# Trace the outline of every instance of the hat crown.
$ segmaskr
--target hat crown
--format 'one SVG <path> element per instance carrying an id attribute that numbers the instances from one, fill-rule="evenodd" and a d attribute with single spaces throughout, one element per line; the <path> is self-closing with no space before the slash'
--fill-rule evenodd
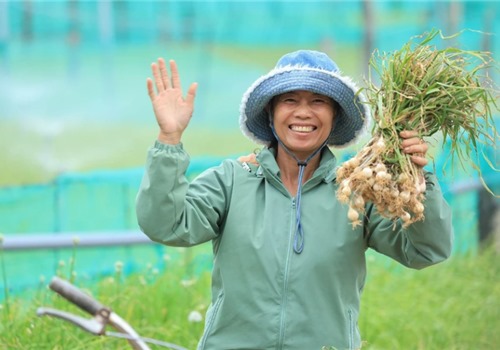
<path id="1" fill-rule="evenodd" d="M 324 53 L 318 51 L 310 50 L 300 50 L 293 52 L 289 53 L 281 57 L 276 64 L 276 68 L 279 68 L 289 66 L 297 66 L 308 67 L 333 72 L 338 72 L 339 70 L 338 66 Z"/>

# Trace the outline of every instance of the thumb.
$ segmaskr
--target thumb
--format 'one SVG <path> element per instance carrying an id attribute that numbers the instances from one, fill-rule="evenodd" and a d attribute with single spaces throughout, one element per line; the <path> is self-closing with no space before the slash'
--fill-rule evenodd
<path id="1" fill-rule="evenodd" d="M 198 86 L 198 83 L 192 83 L 189 88 L 187 92 L 186 98 L 186 102 L 189 104 L 193 104 L 196 95 L 196 91 Z"/>

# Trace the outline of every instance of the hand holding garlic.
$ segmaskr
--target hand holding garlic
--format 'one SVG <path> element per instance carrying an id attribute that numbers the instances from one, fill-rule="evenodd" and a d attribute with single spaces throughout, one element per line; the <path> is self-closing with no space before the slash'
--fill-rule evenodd
<path id="1" fill-rule="evenodd" d="M 349 204 L 348 216 L 353 226 L 361 225 L 360 213 L 364 213 L 365 203 L 369 201 L 373 203 L 381 215 L 393 220 L 401 219 L 404 226 L 423 219 L 424 207 L 422 203 L 424 199 L 424 194 L 426 187 L 422 169 L 428 162 L 425 156 L 429 146 L 413 131 L 403 131 L 399 134 L 402 140 L 400 144 L 401 150 L 397 150 L 387 146 L 382 136 L 374 136 L 362 150 L 354 157 L 343 164 L 337 171 L 337 181 L 340 185 L 336 195 L 340 202 Z"/>

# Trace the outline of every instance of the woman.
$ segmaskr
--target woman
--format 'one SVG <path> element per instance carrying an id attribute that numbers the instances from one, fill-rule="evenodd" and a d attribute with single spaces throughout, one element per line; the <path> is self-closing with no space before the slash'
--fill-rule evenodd
<path id="1" fill-rule="evenodd" d="M 140 228 L 154 241 L 173 246 L 189 246 L 211 241 L 213 246 L 212 301 L 207 313 L 204 333 L 197 349 L 320 349 L 325 346 L 340 349 L 359 349 L 362 343 L 357 325 L 360 297 L 365 281 L 365 250 L 372 248 L 411 268 L 422 268 L 442 261 L 450 255 L 452 238 L 450 213 L 434 176 L 426 173 L 426 219 L 405 229 L 379 216 L 371 205 L 367 205 L 363 226 L 352 229 L 347 217 L 347 207 L 337 202 L 335 177 L 336 159 L 328 147 L 341 148 L 355 142 L 367 127 L 369 113 L 353 81 L 340 74 L 335 63 L 324 53 L 302 50 L 284 55 L 271 72 L 257 80 L 243 96 L 240 117 L 241 129 L 246 136 L 265 146 L 257 156 L 257 163 L 245 163 L 229 160 L 205 172 L 189 184 L 184 175 L 190 161 L 181 144 L 182 135 L 191 118 L 197 85 L 192 83 L 184 99 L 175 61 L 170 61 L 171 77 L 162 58 L 152 65 L 154 80 L 148 79 L 147 86 L 160 130 L 158 139 L 149 151 L 146 170 L 137 199 L 136 207 Z M 425 166 L 427 146 L 410 131 L 401 132 L 403 149 L 418 166 Z"/>

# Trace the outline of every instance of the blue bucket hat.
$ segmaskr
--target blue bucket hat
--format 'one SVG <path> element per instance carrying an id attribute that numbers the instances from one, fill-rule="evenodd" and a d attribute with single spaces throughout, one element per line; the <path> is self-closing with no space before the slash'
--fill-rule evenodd
<path id="1" fill-rule="evenodd" d="M 363 96 L 350 77 L 342 76 L 337 65 L 325 53 L 309 50 L 299 50 L 285 55 L 279 59 L 274 69 L 254 82 L 252 86 L 247 90 L 243 96 L 240 108 L 240 127 L 243 133 L 250 139 L 259 144 L 268 145 L 275 139 L 270 124 L 269 116 L 266 107 L 273 97 L 290 91 L 303 90 L 309 91 L 330 97 L 337 102 L 340 108 L 337 112 L 334 126 L 327 141 L 327 145 L 339 148 L 344 148 L 356 142 L 367 129 L 370 119 L 370 113 Z"/>

